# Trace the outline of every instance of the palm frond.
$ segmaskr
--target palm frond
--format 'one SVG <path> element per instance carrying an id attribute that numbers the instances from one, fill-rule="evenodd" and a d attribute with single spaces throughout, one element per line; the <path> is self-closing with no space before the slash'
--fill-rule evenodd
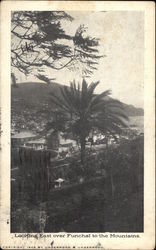
<path id="1" fill-rule="evenodd" d="M 124 127 L 128 127 L 128 125 L 126 121 L 120 117 L 116 115 L 110 114 L 109 115 L 107 118 L 109 120 L 119 125 Z"/>
<path id="2" fill-rule="evenodd" d="M 70 109 L 70 107 L 60 98 L 53 93 L 50 93 L 50 94 L 52 98 L 51 97 L 51 102 L 53 102 L 56 106 L 60 106 L 58 107 L 65 109 L 63 110 L 69 111 Z"/>
<path id="3" fill-rule="evenodd" d="M 111 90 L 107 90 L 98 95 L 95 95 L 92 101 L 92 107 L 98 103 L 100 102 L 98 101 L 105 100 L 103 99 L 107 97 L 111 94 Z"/>
<path id="4" fill-rule="evenodd" d="M 66 86 L 64 86 L 64 95 L 66 96 L 66 100 L 68 100 L 68 102 L 71 108 L 75 114 L 79 114 L 80 113 L 79 102 L 78 100 L 76 90 L 75 92 L 74 87 L 71 83 L 71 87 L 70 89 Z"/>
<path id="5" fill-rule="evenodd" d="M 65 103 L 66 101 L 66 105 L 70 108 L 71 108 L 71 104 L 69 98 L 67 98 L 67 96 L 64 92 L 64 88 L 61 88 L 60 86 L 60 91 L 62 96 L 64 100 Z"/>
<path id="6" fill-rule="evenodd" d="M 118 117 L 122 118 L 128 122 L 129 120 L 129 118 L 124 110 L 120 109 L 116 109 L 116 110 L 109 109 L 109 108 L 108 106 L 107 112 L 114 116 L 115 118 L 115 116 Z"/>

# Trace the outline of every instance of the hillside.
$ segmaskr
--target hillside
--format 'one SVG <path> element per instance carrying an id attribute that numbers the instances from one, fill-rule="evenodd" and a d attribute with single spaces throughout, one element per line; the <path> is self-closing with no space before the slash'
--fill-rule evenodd
<path id="1" fill-rule="evenodd" d="M 50 93 L 53 92 L 57 95 L 60 95 L 60 91 L 59 88 L 61 85 L 54 83 L 49 85 L 42 83 L 29 82 L 27 83 L 22 83 L 17 86 L 19 87 L 12 87 L 11 89 L 11 93 L 12 123 L 16 127 L 17 125 L 20 130 L 21 127 L 25 129 L 28 124 L 29 129 L 35 128 L 37 126 L 41 128 L 43 127 L 46 121 L 50 119 L 51 113 L 54 109 L 54 105 L 51 104 L 50 97 Z M 143 114 L 143 109 L 134 107 L 135 106 L 124 104 L 124 107 L 126 112 L 128 116 L 142 116 Z"/>
<path id="2" fill-rule="evenodd" d="M 51 85 L 40 83 L 29 82 L 27 83 L 23 83 L 16 85 L 19 87 L 13 87 L 11 88 L 11 92 L 12 104 L 15 105 L 14 101 L 15 102 L 18 102 L 15 104 L 21 105 L 22 103 L 22 107 L 27 106 L 32 106 L 37 109 L 41 106 L 42 106 L 49 103 L 50 105 L 50 93 L 54 91 L 57 96 L 59 93 L 59 87 L 60 85 L 55 83 Z M 15 107 L 18 108 L 18 106 Z"/>

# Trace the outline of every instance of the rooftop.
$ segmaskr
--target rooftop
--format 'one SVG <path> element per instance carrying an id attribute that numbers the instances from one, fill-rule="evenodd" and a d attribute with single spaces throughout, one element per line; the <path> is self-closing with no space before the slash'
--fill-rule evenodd
<path id="1" fill-rule="evenodd" d="M 46 140 L 44 139 L 40 139 L 36 140 L 32 140 L 26 143 L 29 144 L 45 144 L 46 142 Z"/>
<path id="2" fill-rule="evenodd" d="M 31 137 L 29 138 L 33 137 L 37 137 L 35 136 L 37 135 L 29 131 L 24 131 L 17 133 L 11 136 L 11 138 L 17 139 L 16 138 L 18 139 L 27 138 Z"/>

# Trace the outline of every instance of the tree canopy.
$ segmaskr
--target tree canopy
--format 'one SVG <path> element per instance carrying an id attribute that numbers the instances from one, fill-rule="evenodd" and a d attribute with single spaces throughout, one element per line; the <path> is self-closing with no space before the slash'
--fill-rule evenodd
<path id="1" fill-rule="evenodd" d="M 21 72 L 27 75 L 33 72 L 34 74 L 34 69 L 37 70 L 36 76 L 40 78 L 42 74 L 40 72 L 44 72 L 43 68 L 49 67 L 56 70 L 60 70 L 66 67 L 71 70 L 75 70 L 80 64 L 83 69 L 83 74 L 88 77 L 95 70 L 98 63 L 99 58 L 100 58 L 98 46 L 99 46 L 99 41 L 97 38 L 91 37 L 87 35 L 87 29 L 84 25 L 80 25 L 75 32 L 74 37 L 66 33 L 62 26 L 62 22 L 66 22 L 70 24 L 74 19 L 64 11 L 12 11 L 11 25 L 12 23 L 11 32 L 12 37 L 11 40 L 12 41 L 11 48 L 11 63 L 12 69 L 17 68 Z"/>
<path id="2" fill-rule="evenodd" d="M 97 131 L 102 133 L 105 135 L 112 135 L 115 139 L 117 134 L 119 134 L 122 130 L 122 128 L 127 126 L 127 122 L 128 118 L 124 111 L 122 103 L 120 101 L 110 98 L 111 91 L 109 90 L 105 91 L 98 95 L 94 93 L 95 90 L 99 82 L 91 83 L 89 86 L 84 78 L 82 82 L 82 88 L 79 83 L 76 85 L 75 81 L 71 82 L 70 87 L 64 86 L 60 88 L 61 93 L 63 98 L 57 96 L 53 93 L 51 93 L 52 97 L 52 102 L 61 110 L 68 114 L 69 114 L 68 127 L 78 139 L 81 147 L 81 158 L 82 164 L 84 161 L 86 139 L 90 132 Z"/>

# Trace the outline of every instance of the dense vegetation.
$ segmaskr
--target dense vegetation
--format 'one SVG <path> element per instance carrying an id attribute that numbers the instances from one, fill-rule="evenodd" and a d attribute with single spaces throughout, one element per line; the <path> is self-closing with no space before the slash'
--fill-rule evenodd
<path id="1" fill-rule="evenodd" d="M 25 170 L 30 181 L 25 190 L 18 189 L 19 181 L 16 184 L 12 181 L 12 232 L 38 232 L 43 230 L 46 232 L 64 231 L 77 232 L 97 231 L 124 232 L 143 232 L 143 137 L 139 137 L 134 140 L 121 144 L 118 148 L 101 151 L 98 155 L 89 157 L 87 163 L 85 170 L 81 168 L 77 158 L 65 160 L 70 164 L 64 168 L 54 167 L 58 163 L 54 162 L 49 166 L 51 182 L 47 190 L 47 196 L 38 196 L 36 200 L 36 193 L 32 192 L 34 183 L 29 176 L 30 171 L 35 172 L 37 169 L 43 171 L 36 163 L 39 163 L 39 157 L 35 158 L 29 170 L 25 164 Z M 72 182 L 61 190 L 53 189 L 53 180 L 61 175 L 67 180 Z M 111 172 L 111 167 L 113 170 L 113 176 L 114 194 L 112 197 Z M 18 174 L 18 180 L 22 179 L 21 170 Z M 78 182 L 83 175 L 85 181 L 82 183 Z M 17 222 L 20 217 L 21 219 L 20 226 Z M 44 221 L 43 226 L 41 221 Z"/>

